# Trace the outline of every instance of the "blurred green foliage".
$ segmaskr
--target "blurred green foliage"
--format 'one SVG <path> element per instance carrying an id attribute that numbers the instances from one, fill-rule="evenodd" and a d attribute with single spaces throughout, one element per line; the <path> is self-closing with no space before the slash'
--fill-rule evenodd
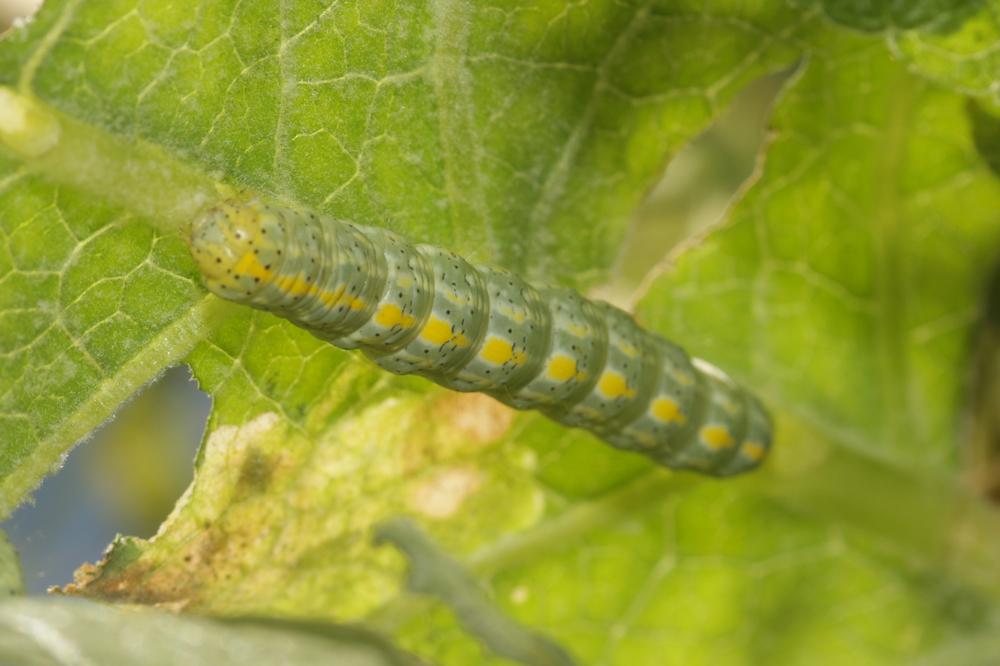
<path id="1" fill-rule="evenodd" d="M 169 364 L 186 362 L 215 404 L 190 488 L 154 539 L 120 538 L 100 565 L 82 568 L 72 593 L 226 616 L 249 614 L 317 620 L 365 619 L 437 664 L 498 663 L 442 609 L 415 602 L 401 591 L 402 559 L 369 543 L 370 527 L 387 516 L 409 513 L 488 581 L 500 607 L 595 664 L 734 663 L 902 663 L 961 652 L 971 659 L 990 657 L 1000 583 L 992 563 L 1000 550 L 995 511 L 964 491 L 959 428 L 972 336 L 998 244 L 999 185 L 991 163 L 1000 35 L 997 2 L 842 3 L 516 2 L 214 3 L 54 2 L 0 46 L 0 322 L 0 501 L 8 514 L 72 445 Z M 483 397 L 451 395 L 417 379 L 392 377 L 274 318 L 224 304 L 205 294 L 182 242 L 184 224 L 220 182 L 264 191 L 280 199 L 395 230 L 523 273 L 633 302 L 644 323 L 735 373 L 768 397 L 779 426 L 775 459 L 760 475 L 722 483 L 669 474 L 532 415 L 515 415 Z M 657 188 L 669 158 L 693 141 L 695 151 Z M 708 135 L 702 132 L 754 80 L 740 106 Z M 752 170 L 772 99 L 771 131 Z M 121 441 L 150 428 L 140 414 Z M 724 216 L 725 201 L 751 175 Z"/>

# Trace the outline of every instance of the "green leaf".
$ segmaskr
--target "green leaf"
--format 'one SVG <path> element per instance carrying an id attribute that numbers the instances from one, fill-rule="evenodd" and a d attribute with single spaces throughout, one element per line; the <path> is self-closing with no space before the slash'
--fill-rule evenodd
<path id="1" fill-rule="evenodd" d="M 978 104 L 969 102 L 968 111 L 971 122 L 973 136 L 976 146 L 986 163 L 996 175 L 1000 177 L 1000 117 L 987 111 Z"/>
<path id="2" fill-rule="evenodd" d="M 179 617 L 168 613 L 119 609 L 95 603 L 68 599 L 20 599 L 0 602 L 0 658 L 6 663 L 37 665 L 94 663 L 151 666 L 180 664 L 222 666 L 247 663 L 248 655 L 261 663 L 288 663 L 300 665 L 336 663 L 345 666 L 420 666 L 417 660 L 400 652 L 369 633 L 350 627 L 323 626 L 303 627 L 288 623 L 246 622 L 232 624 L 191 617 Z"/>
<path id="3" fill-rule="evenodd" d="M 996 84 L 996 72 L 1000 66 L 1000 56 L 994 47 L 1000 36 L 1000 3 L 996 0 L 914 0 L 903 2 L 888 0 L 820 0 L 818 4 L 831 20 L 861 31 L 884 32 L 888 48 L 915 73 L 964 94 L 978 97 L 995 105 L 1000 101 L 1000 91 Z"/>
<path id="4" fill-rule="evenodd" d="M 466 630 L 499 656 L 530 666 L 573 666 L 577 663 L 564 648 L 547 637 L 533 632 L 513 621 L 499 610 L 476 581 L 461 565 L 441 550 L 410 520 L 396 518 L 375 527 L 376 542 L 391 544 L 405 554 L 409 561 L 407 579 L 408 588 L 419 594 L 432 595 L 448 606 Z"/>
<path id="5" fill-rule="evenodd" d="M 690 344 L 690 349 L 741 375 L 778 404 L 871 454 L 891 458 L 902 467 L 953 468 L 957 464 L 956 415 L 960 409 L 968 356 L 969 330 L 978 317 L 982 290 L 995 260 L 1000 184 L 978 153 L 968 107 L 962 98 L 918 80 L 884 55 L 879 40 L 845 37 L 825 42 L 775 111 L 775 134 L 760 181 L 736 208 L 727 227 L 690 252 L 653 285 L 639 309 L 648 324 Z"/>
<path id="6" fill-rule="evenodd" d="M 4 228 L 41 239 L 48 223 L 59 235 L 41 274 L 29 260 L 10 255 L 4 269 L 5 316 L 29 318 L 3 347 L 13 360 L 3 384 L 25 387 L 5 394 L 0 412 L 11 430 L 3 488 L 5 514 L 65 451 L 167 363 L 178 361 L 205 333 L 217 306 L 201 300 L 174 234 L 211 193 L 215 179 L 258 188 L 352 219 L 379 224 L 547 279 L 586 284 L 605 276 L 632 208 L 678 145 L 698 132 L 741 85 L 769 66 L 795 58 L 781 39 L 763 39 L 738 11 L 728 9 L 706 27 L 722 45 L 711 58 L 680 61 L 666 70 L 654 66 L 696 36 L 687 26 L 701 21 L 699 13 L 604 2 L 597 8 L 522 8 L 511 13 L 466 3 L 376 3 L 332 7 L 323 13 L 303 5 L 278 13 L 275 3 L 217 3 L 196 13 L 138 10 L 134 3 L 50 2 L 28 28 L 9 35 L 0 52 L 0 81 L 17 86 L 24 98 L 5 94 L 6 118 L 28 105 L 44 119 L 8 133 L 7 143 L 53 132 L 45 122 L 61 128 L 55 146 L 4 166 Z M 59 315 L 81 295 L 64 287 L 64 274 L 76 263 L 85 264 L 87 285 L 100 292 L 83 298 L 101 303 L 79 329 L 65 327 Z M 114 258 L 87 239 L 102 238 L 115 225 L 150 237 L 128 241 L 136 251 Z M 106 338 L 100 351 L 88 349 L 83 336 Z M 57 399 L 43 411 L 31 407 L 44 394 Z M 793 11 L 772 18 L 779 25 L 798 21 Z M 50 310 L 22 303 L 29 293 L 36 304 L 53 304 Z M 164 307 L 144 299 L 154 293 L 168 301 Z M 710 89 L 690 88 L 685 81 L 713 83 Z"/>
<path id="7" fill-rule="evenodd" d="M 880 31 L 892 28 L 943 32 L 954 29 L 986 3 L 979 0 L 917 0 L 909 2 L 897 2 L 889 0 L 820 0 L 825 13 L 834 20 L 847 26 L 866 31 Z"/>
<path id="8" fill-rule="evenodd" d="M 1000 65 L 1000 56 L 994 47 L 1000 36 L 1000 3 L 994 0 L 963 3 L 959 11 L 943 11 L 929 23 L 931 29 L 896 29 L 889 32 L 890 46 L 916 72 L 947 87 L 996 105 L 1000 100 L 1000 89 L 997 85 L 996 73 Z M 956 15 L 963 17 L 963 21 L 955 21 Z"/>
<path id="9" fill-rule="evenodd" d="M 0 42 L 0 47 L 0 257 L 0 509 L 8 513 L 72 444 L 169 363 L 188 362 L 215 405 L 192 485 L 154 539 L 118 538 L 103 563 L 80 570 L 73 593 L 226 616 L 250 614 L 317 620 L 364 618 L 441 664 L 491 663 L 492 658 L 443 611 L 401 594 L 403 559 L 370 541 L 370 526 L 399 513 L 415 516 L 439 542 L 491 583 L 496 603 L 519 622 L 558 640 L 586 663 L 800 663 L 824 654 L 829 663 L 906 662 L 965 644 L 987 656 L 999 588 L 997 514 L 957 488 L 957 419 L 964 355 L 995 240 L 998 184 L 983 159 L 993 134 L 973 131 L 967 101 L 954 90 L 996 90 L 996 71 L 947 75 L 895 47 L 903 40 L 957 39 L 991 16 L 986 5 L 939 13 L 830 3 L 806 10 L 781 3 L 620 3 L 380 2 L 317 4 L 250 0 L 197 4 L 49 1 L 34 23 Z M 802 65 L 779 104 L 764 167 L 724 229 L 690 242 L 642 296 L 642 320 L 760 388 L 779 419 L 776 459 L 768 471 L 725 484 L 668 473 L 533 415 L 516 415 L 483 397 L 449 394 L 419 379 L 393 377 L 274 318 L 206 297 L 182 243 L 185 226 L 219 184 L 260 190 L 280 200 L 393 230 L 543 279 L 586 288 L 605 285 L 630 232 L 629 215 L 674 152 L 696 136 L 748 81 L 798 62 Z"/>
<path id="10" fill-rule="evenodd" d="M 24 584 L 19 560 L 16 552 L 5 534 L 0 533 L 0 598 L 20 594 L 24 592 Z"/>
<path id="11" fill-rule="evenodd" d="M 0 197 L 1 221 L 4 244 L 0 259 L 0 340 L 4 361 L 0 366 L 0 430 L 4 439 L 0 457 L 0 511 L 6 516 L 58 461 L 68 447 L 89 433 L 138 388 L 155 377 L 166 364 L 179 360 L 193 346 L 195 333 L 202 330 L 214 306 L 202 294 L 182 243 L 176 237 L 158 232 L 143 219 L 72 190 L 53 186 L 7 162 L 9 170 Z"/>

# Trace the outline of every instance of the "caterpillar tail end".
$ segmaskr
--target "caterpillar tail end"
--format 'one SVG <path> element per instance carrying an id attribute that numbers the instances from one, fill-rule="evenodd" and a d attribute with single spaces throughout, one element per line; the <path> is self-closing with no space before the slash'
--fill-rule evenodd
<path id="1" fill-rule="evenodd" d="M 679 445 L 666 447 L 650 453 L 657 462 L 671 468 L 689 470 L 717 477 L 729 477 L 754 470 L 764 462 L 772 445 L 772 423 L 764 406 L 750 393 L 736 384 L 726 373 L 702 359 L 692 359 L 692 364 L 698 376 L 697 382 L 699 399 L 705 406 L 697 422 L 687 436 L 679 439 Z"/>
<path id="2" fill-rule="evenodd" d="M 762 464 L 771 449 L 773 436 L 771 420 L 765 409 L 757 399 L 751 396 L 747 396 L 746 406 L 747 410 L 747 427 L 743 438 L 734 454 L 727 461 L 710 472 L 713 476 L 728 477 L 754 470 Z"/>

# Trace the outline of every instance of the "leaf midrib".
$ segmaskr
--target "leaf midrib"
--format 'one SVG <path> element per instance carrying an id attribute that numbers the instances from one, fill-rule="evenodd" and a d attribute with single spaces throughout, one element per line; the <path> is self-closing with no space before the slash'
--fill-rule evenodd
<path id="1" fill-rule="evenodd" d="M 874 212 L 874 233 L 876 257 L 876 316 L 877 354 L 883 414 L 882 424 L 883 440 L 895 444 L 913 441 L 916 433 L 914 426 L 915 414 L 912 396 L 907 390 L 909 373 L 905 344 L 906 291 L 903 280 L 903 232 L 901 208 L 903 204 L 900 188 L 900 174 L 908 157 L 908 140 L 913 129 L 914 98 L 918 85 L 915 78 L 908 74 L 902 66 L 894 66 L 887 94 L 889 101 L 876 171 L 878 191 Z"/>

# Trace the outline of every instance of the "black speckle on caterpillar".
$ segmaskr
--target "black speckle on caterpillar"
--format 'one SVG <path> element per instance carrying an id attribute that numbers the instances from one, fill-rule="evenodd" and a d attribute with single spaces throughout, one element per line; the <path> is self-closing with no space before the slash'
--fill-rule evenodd
<path id="1" fill-rule="evenodd" d="M 191 225 L 191 250 L 209 289 L 220 297 L 277 314 L 340 348 L 361 350 L 378 365 L 397 374 L 418 374 L 457 391 L 482 391 L 517 409 L 537 409 L 564 425 L 585 428 L 616 448 L 642 453 L 668 467 L 727 477 L 759 466 L 771 446 L 771 423 L 762 405 L 715 366 L 688 356 L 679 346 L 641 328 L 628 314 L 606 303 L 589 300 L 565 287 L 534 287 L 507 271 L 487 266 L 473 266 L 455 254 L 432 245 L 413 245 L 388 231 L 265 203 L 256 197 L 237 196 L 205 209 Z"/>

